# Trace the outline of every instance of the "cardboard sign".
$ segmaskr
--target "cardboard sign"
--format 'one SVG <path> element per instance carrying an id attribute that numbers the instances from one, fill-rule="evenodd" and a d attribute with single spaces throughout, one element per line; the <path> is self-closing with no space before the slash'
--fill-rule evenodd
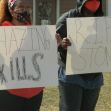
<path id="1" fill-rule="evenodd" d="M 6 89 L 25 88 L 33 87 L 52 86 L 57 85 L 58 82 L 57 77 L 57 47 L 55 37 L 55 26 L 21 26 L 14 26 L 10 27 L 0 27 L 0 89 Z"/>
<path id="2" fill-rule="evenodd" d="M 80 74 L 96 72 L 110 72 L 111 70 L 111 17 L 98 17 L 96 18 L 92 17 L 86 18 L 86 17 L 84 18 L 70 18 L 67 20 L 68 36 L 70 39 L 72 43 L 72 46 L 68 48 L 67 60 L 66 71 L 68 75 L 73 74 Z"/>

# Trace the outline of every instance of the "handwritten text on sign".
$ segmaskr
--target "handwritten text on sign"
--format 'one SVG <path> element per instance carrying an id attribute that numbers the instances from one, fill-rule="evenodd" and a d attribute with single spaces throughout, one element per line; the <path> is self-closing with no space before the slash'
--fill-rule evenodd
<path id="1" fill-rule="evenodd" d="M 72 37 L 71 38 L 72 46 L 68 48 L 67 63 L 67 73 L 70 74 L 90 73 L 93 72 L 104 72 L 111 71 L 111 18 L 109 17 L 100 17 L 96 18 L 90 17 L 88 18 L 82 18 L 68 19 L 67 23 L 68 31 L 68 36 Z"/>
<path id="2" fill-rule="evenodd" d="M 18 26 L 16 27 L 0 27 L 0 89 L 4 89 L 21 88 L 35 87 L 40 86 L 57 85 L 57 51 L 56 53 L 57 48 L 55 38 L 55 26 L 31 26 L 27 27 L 23 26 L 23 27 Z"/>

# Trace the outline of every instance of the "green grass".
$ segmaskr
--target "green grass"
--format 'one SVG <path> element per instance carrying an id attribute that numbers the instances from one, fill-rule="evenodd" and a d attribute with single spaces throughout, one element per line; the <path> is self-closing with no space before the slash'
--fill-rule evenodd
<path id="1" fill-rule="evenodd" d="M 96 111 L 111 111 L 111 74 L 105 73 L 104 76 L 104 86 L 102 88 L 98 102 L 96 107 Z M 59 107 L 58 109 L 59 103 L 59 97 L 58 88 L 56 87 L 52 87 L 54 88 L 46 88 L 44 91 L 44 96 L 42 104 L 41 109 L 40 111 L 59 111 Z"/>
<path id="2" fill-rule="evenodd" d="M 104 73 L 104 86 L 102 88 L 98 102 L 96 109 L 96 111 L 111 111 L 111 72 L 110 74 L 106 73 L 105 75 Z M 50 111 L 50 110 L 49 109 L 49 111 Z"/>
<path id="3" fill-rule="evenodd" d="M 45 92 L 44 93 L 44 98 L 42 103 L 41 110 L 39 111 L 59 111 L 58 107 L 59 97 L 58 88 L 56 87 L 52 88 L 46 88 Z"/>

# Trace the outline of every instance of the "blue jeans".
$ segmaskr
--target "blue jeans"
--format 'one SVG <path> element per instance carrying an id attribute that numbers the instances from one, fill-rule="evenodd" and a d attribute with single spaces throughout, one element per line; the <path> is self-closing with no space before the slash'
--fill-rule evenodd
<path id="1" fill-rule="evenodd" d="M 99 96 L 100 88 L 90 89 L 85 89 L 85 88 L 75 84 L 66 83 L 61 81 L 59 81 L 59 89 L 60 97 L 59 108 L 60 110 L 58 111 L 94 111 L 95 109 L 96 104 Z"/>
<path id="2" fill-rule="evenodd" d="M 98 76 L 92 79 L 92 75 L 95 73 L 92 74 L 89 74 L 88 73 L 89 77 L 84 79 L 78 74 L 74 75 L 68 75 L 64 74 L 67 72 L 65 72 L 65 68 L 64 68 L 61 66 L 60 65 L 58 72 L 58 79 L 63 82 L 73 84 L 75 84 L 87 89 L 95 89 L 101 87 L 103 84 L 103 77 L 102 73 L 97 74 Z M 86 74 L 81 75 L 83 76 Z"/>

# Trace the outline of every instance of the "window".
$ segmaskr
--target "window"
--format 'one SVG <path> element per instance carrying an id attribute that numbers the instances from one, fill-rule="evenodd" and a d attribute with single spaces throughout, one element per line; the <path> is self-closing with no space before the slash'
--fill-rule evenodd
<path id="1" fill-rule="evenodd" d="M 33 0 L 33 24 L 39 24 L 37 25 L 44 24 L 51 24 L 51 25 L 56 23 L 56 21 L 59 17 L 61 15 L 65 12 L 73 8 L 75 8 L 76 4 L 76 0 Z M 111 0 L 102 0 L 103 2 L 103 9 L 106 15 L 107 10 L 106 9 L 106 2 L 108 1 L 110 2 Z"/>

